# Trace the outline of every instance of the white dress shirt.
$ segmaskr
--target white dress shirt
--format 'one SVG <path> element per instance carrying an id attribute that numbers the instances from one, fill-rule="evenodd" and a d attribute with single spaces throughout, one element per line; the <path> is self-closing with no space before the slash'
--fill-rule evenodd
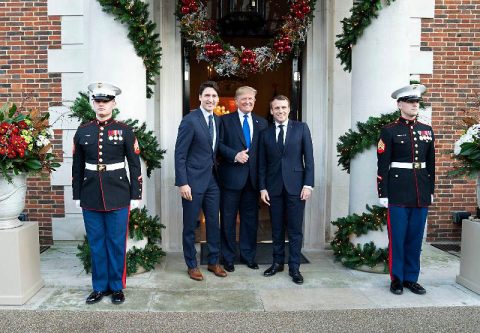
<path id="1" fill-rule="evenodd" d="M 254 131 L 253 125 L 253 121 L 252 117 L 251 112 L 247 113 L 243 113 L 242 111 L 238 110 L 237 111 L 242 129 L 243 129 L 244 115 L 248 115 L 247 120 L 250 130 L 250 138 L 252 142 L 253 134 L 253 129 Z"/>
<path id="2" fill-rule="evenodd" d="M 209 120 L 209 116 L 212 115 L 213 117 L 213 111 L 211 112 L 206 111 L 203 107 L 199 106 L 201 110 L 207 125 L 207 129 L 208 128 Z M 215 122 L 215 117 L 212 118 L 213 128 L 213 138 L 212 149 L 215 150 L 216 135 L 217 137 Z"/>

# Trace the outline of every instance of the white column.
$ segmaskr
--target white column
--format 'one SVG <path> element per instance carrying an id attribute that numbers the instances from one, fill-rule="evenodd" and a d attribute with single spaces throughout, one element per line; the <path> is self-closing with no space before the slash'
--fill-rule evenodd
<path id="1" fill-rule="evenodd" d="M 117 85 L 122 89 L 122 93 L 116 100 L 121 113 L 119 119 L 125 119 L 129 118 L 137 119 L 142 122 L 146 120 L 146 73 L 143 61 L 136 53 L 132 42 L 128 37 L 128 29 L 124 24 L 114 20 L 114 16 L 103 12 L 101 6 L 97 0 L 85 0 L 85 32 L 88 61 L 86 71 L 87 82 L 104 81 Z"/>
<path id="2" fill-rule="evenodd" d="M 169 252 L 182 250 L 182 231 L 183 227 L 182 218 L 182 208 L 181 199 L 177 188 L 174 184 L 175 177 L 174 162 L 174 152 L 178 127 L 182 119 L 183 74 L 182 69 L 181 44 L 181 39 L 176 19 L 173 14 L 175 10 L 175 1 L 161 0 L 157 7 L 159 13 L 155 16 L 160 17 L 160 36 L 162 43 L 162 66 L 159 85 L 156 91 L 157 95 L 163 97 L 158 101 L 159 111 L 159 136 L 160 146 L 167 150 L 160 172 L 160 183 L 155 186 L 162 194 L 160 199 L 161 221 L 166 227 L 162 234 L 162 247 Z"/>
<path id="3" fill-rule="evenodd" d="M 396 110 L 396 101 L 390 97 L 391 93 L 398 88 L 409 84 L 409 70 L 410 66 L 409 55 L 409 10 L 408 1 L 395 1 L 381 10 L 377 19 L 374 19 L 357 43 L 353 48 L 352 65 L 352 126 L 359 121 L 364 122 L 371 116 L 378 116 L 384 113 L 390 113 Z M 350 182 L 350 203 L 349 210 L 350 214 L 364 212 L 366 204 L 374 204 L 378 203 L 376 187 L 376 151 L 374 147 L 358 155 L 351 161 Z"/>
<path id="4" fill-rule="evenodd" d="M 328 163 L 326 158 L 328 150 L 327 143 L 328 86 L 327 81 L 327 50 L 326 27 L 327 5 L 323 0 L 316 3 L 315 16 L 308 34 L 303 62 L 304 66 L 303 70 L 302 115 L 303 121 L 307 123 L 310 128 L 313 142 L 315 163 L 315 186 L 312 197 L 307 203 L 305 209 L 304 242 L 303 249 L 325 249 L 325 224 L 327 223 L 326 204 L 327 175 Z"/>

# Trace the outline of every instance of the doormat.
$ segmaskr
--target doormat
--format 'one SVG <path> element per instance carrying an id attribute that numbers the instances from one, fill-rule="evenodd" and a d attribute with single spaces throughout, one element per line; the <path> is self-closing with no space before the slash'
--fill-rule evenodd
<path id="1" fill-rule="evenodd" d="M 273 259 L 272 255 L 273 251 L 273 243 L 258 243 L 256 253 L 256 262 L 261 265 L 269 265 L 273 263 Z M 200 264 L 203 265 L 208 265 L 208 252 L 207 243 L 201 243 Z M 288 242 L 285 242 L 285 262 L 287 265 L 289 255 Z M 241 264 L 240 260 L 239 251 L 239 246 L 237 242 L 237 255 L 235 259 L 234 264 Z M 301 253 L 300 260 L 300 264 L 305 264 L 309 263 L 308 259 Z"/>
<path id="2" fill-rule="evenodd" d="M 461 255 L 461 248 L 460 244 L 457 244 L 453 243 L 454 244 L 449 243 L 431 243 L 432 246 L 441 250 L 448 253 L 458 257 L 462 256 Z"/>

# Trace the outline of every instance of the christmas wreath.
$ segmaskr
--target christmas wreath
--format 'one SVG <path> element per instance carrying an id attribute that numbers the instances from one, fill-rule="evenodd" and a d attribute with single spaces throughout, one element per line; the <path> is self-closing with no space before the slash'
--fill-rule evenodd
<path id="1" fill-rule="evenodd" d="M 196 49 L 196 56 L 198 61 L 206 61 L 210 64 L 219 76 L 237 76 L 241 77 L 274 69 L 291 54 L 297 55 L 306 38 L 308 30 L 313 18 L 313 13 L 316 0 L 289 0 L 290 7 L 288 12 L 283 18 L 283 23 L 274 38 L 269 41 L 267 45 L 251 49 L 243 47 L 237 48 L 224 42 L 217 29 L 216 22 L 207 18 L 207 0 L 179 0 L 177 4 L 176 14 L 180 24 L 182 37 Z"/>

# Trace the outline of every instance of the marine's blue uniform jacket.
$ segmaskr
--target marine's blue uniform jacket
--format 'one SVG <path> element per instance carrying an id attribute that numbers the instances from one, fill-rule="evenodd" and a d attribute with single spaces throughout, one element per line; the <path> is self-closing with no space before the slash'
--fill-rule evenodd
<path id="1" fill-rule="evenodd" d="M 140 152 L 139 146 L 131 127 L 124 123 L 110 119 L 103 122 L 95 120 L 79 127 L 74 137 L 74 145 L 72 175 L 73 199 L 80 200 L 81 207 L 88 210 L 107 211 L 128 207 L 131 200 L 140 200 L 142 196 L 142 185 L 141 168 L 139 156 Z M 126 157 L 128 163 L 130 182 L 127 176 L 125 168 L 109 171 L 94 171 L 85 169 L 85 163 L 98 165 L 100 170 L 103 164 L 107 165 L 124 162 Z"/>
<path id="2" fill-rule="evenodd" d="M 390 205 L 409 207 L 425 207 L 431 205 L 431 196 L 434 192 L 435 180 L 435 163 L 434 134 L 431 126 L 425 124 L 415 120 L 409 120 L 401 117 L 396 121 L 382 128 L 377 148 L 378 163 L 377 186 L 379 198 L 388 198 Z M 397 168 L 391 167 L 391 162 L 411 163 L 412 168 Z"/>

